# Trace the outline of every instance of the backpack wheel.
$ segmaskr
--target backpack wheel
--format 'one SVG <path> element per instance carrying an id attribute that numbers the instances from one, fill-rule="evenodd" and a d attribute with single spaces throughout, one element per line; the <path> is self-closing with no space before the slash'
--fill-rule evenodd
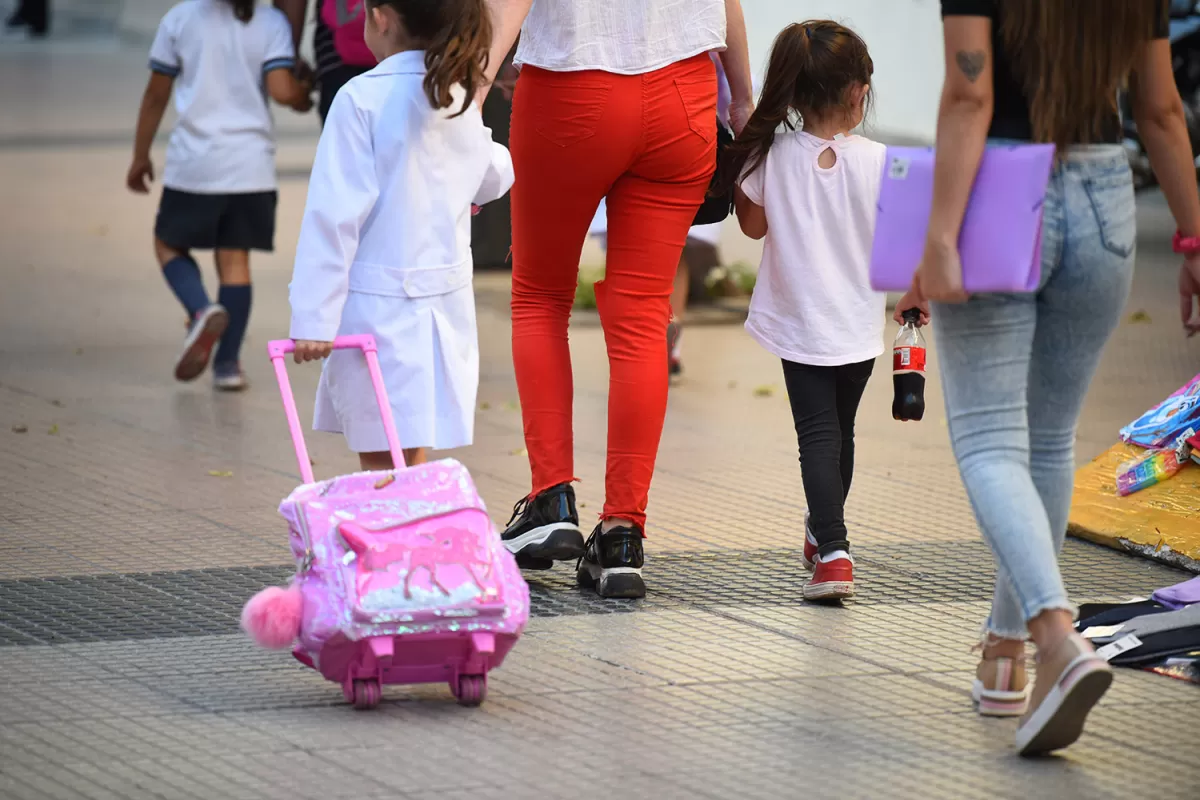
<path id="1" fill-rule="evenodd" d="M 378 679 L 359 679 L 353 681 L 353 691 L 354 695 L 353 702 L 355 708 L 359 710 L 370 710 L 378 705 L 382 696 L 381 686 Z"/>
<path id="2" fill-rule="evenodd" d="M 480 705 L 486 697 L 487 690 L 486 675 L 461 675 L 459 679 L 456 695 L 460 705 L 471 707 Z"/>

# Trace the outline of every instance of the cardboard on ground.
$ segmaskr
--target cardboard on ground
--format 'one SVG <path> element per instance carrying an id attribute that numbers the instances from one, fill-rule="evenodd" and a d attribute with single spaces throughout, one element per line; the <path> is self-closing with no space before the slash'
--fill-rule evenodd
<path id="1" fill-rule="evenodd" d="M 1119 465 L 1146 452 L 1143 448 L 1119 443 L 1077 471 L 1072 507 L 1069 520 L 1069 533 L 1074 536 L 1200 572 L 1200 464 L 1189 464 L 1168 480 L 1124 497 L 1117 495 L 1115 474 Z"/>

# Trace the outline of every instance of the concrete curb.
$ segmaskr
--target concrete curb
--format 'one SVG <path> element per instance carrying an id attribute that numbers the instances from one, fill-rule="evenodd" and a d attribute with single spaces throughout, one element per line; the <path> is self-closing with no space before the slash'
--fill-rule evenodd
<path id="1" fill-rule="evenodd" d="M 1168 481 L 1125 497 L 1116 494 L 1115 471 L 1120 464 L 1145 451 L 1141 448 L 1119 443 L 1077 471 L 1068 531 L 1069 535 L 1194 572 L 1200 573 L 1200 466 L 1190 465 Z"/>

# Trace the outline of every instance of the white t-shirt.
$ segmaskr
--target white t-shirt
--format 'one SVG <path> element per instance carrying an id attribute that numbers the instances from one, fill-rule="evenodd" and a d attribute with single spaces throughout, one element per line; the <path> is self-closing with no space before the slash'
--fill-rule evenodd
<path id="1" fill-rule="evenodd" d="M 596 70 L 629 75 L 646 73 L 708 51 L 725 49 L 726 22 L 724 0 L 534 0 L 523 27 L 515 62 L 560 72 Z"/>
<path id="2" fill-rule="evenodd" d="M 787 361 L 816 366 L 837 366 L 873 359 L 883 352 L 886 296 L 871 289 L 868 272 L 886 147 L 857 135 L 829 141 L 798 131 L 777 134 L 764 162 L 740 182 L 746 197 L 765 209 L 769 231 L 745 329 L 769 351 Z M 825 170 L 818 165 L 819 154 L 831 146 L 838 157 L 833 167 Z"/>
<path id="3" fill-rule="evenodd" d="M 178 119 L 168 146 L 162 185 L 173 189 L 201 194 L 246 193 L 276 189 L 274 131 L 264 84 L 267 71 L 294 66 L 295 55 L 290 25 L 281 10 L 259 5 L 249 23 L 237 20 L 231 5 L 223 0 L 186 0 L 172 8 L 162 19 L 150 52 L 150 69 L 175 78 L 174 95 Z"/>

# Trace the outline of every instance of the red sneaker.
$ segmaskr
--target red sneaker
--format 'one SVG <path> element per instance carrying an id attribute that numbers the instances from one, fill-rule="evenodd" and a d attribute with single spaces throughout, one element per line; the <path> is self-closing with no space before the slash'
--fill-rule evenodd
<path id="1" fill-rule="evenodd" d="M 852 597 L 855 593 L 853 575 L 853 560 L 847 556 L 828 561 L 816 559 L 812 578 L 803 588 L 803 597 L 807 600 L 838 600 Z"/>
<path id="2" fill-rule="evenodd" d="M 811 531 L 809 524 L 810 517 L 808 512 L 805 513 L 805 536 L 804 545 L 802 553 L 802 564 L 805 569 L 809 571 L 813 571 L 818 549 L 818 545 Z"/>

